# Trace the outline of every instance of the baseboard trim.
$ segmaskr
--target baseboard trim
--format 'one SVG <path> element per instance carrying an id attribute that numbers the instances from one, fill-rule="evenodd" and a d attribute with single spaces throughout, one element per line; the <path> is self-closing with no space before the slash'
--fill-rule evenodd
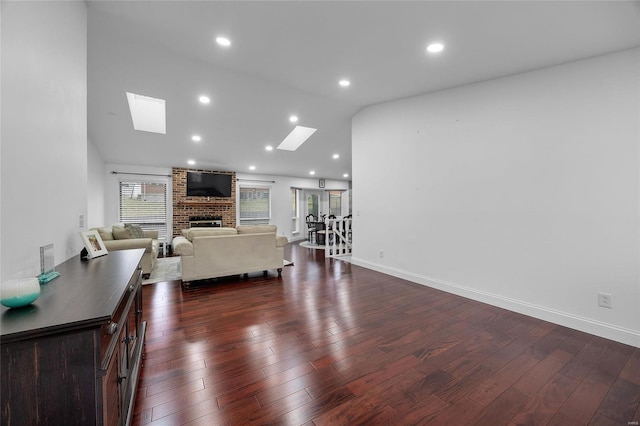
<path id="1" fill-rule="evenodd" d="M 564 312 L 486 292 L 476 290 L 472 288 L 441 280 L 408 272 L 363 260 L 352 256 L 351 263 L 369 269 L 409 281 L 498 307 L 560 325 L 636 347 L 640 348 L 640 331 L 629 329 Z"/>

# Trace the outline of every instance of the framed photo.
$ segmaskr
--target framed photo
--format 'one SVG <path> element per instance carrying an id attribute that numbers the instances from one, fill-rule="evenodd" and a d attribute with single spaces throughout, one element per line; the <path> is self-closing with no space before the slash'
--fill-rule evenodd
<path id="1" fill-rule="evenodd" d="M 93 258 L 109 254 L 97 230 L 89 230 L 80 232 L 83 242 L 88 253 L 88 258 Z"/>
<path id="2" fill-rule="evenodd" d="M 325 188 L 325 179 L 319 179 L 319 188 Z"/>

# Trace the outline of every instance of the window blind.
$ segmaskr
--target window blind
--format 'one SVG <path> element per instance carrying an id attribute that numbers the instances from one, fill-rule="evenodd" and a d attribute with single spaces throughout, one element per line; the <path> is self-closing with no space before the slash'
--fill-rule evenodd
<path id="1" fill-rule="evenodd" d="M 241 187 L 239 190 L 239 215 L 241 224 L 268 224 L 270 219 L 270 188 L 262 187 Z"/>
<path id="2" fill-rule="evenodd" d="M 122 181 L 119 186 L 119 222 L 127 224 L 137 224 L 144 230 L 157 230 L 159 238 L 166 240 L 167 234 L 167 208 L 166 183 L 161 183 Z"/>

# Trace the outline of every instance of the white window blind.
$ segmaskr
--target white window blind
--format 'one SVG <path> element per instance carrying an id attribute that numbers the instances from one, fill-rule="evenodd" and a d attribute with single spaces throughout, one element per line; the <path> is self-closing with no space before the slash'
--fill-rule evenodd
<path id="1" fill-rule="evenodd" d="M 166 183 L 121 181 L 119 188 L 119 222 L 127 224 L 137 224 L 144 230 L 157 230 L 159 238 L 166 240 L 167 234 L 167 206 Z"/>
<path id="2" fill-rule="evenodd" d="M 239 216 L 241 224 L 268 224 L 270 220 L 270 188 L 266 187 L 240 187 L 239 192 Z"/>

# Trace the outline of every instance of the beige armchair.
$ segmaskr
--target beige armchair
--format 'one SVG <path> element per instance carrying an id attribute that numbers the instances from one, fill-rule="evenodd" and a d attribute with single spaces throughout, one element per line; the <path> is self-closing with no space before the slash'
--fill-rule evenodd
<path id="1" fill-rule="evenodd" d="M 159 251 L 158 231 L 143 231 L 144 238 L 132 238 L 130 233 L 127 233 L 124 224 L 117 224 L 112 226 L 93 228 L 97 230 L 104 244 L 107 251 L 114 251 L 141 248 L 146 249 L 141 262 L 143 276 L 149 276 L 155 264 Z"/>

